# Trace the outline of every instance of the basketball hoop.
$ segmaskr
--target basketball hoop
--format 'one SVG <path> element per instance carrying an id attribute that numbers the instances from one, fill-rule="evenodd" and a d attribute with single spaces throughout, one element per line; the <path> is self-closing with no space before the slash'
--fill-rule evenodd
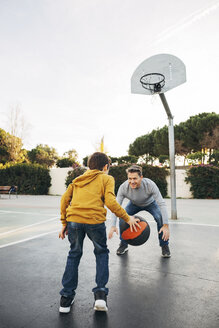
<path id="1" fill-rule="evenodd" d="M 186 68 L 184 63 L 178 58 L 170 54 L 158 54 L 144 60 L 135 70 L 131 78 L 131 93 L 138 94 L 147 95 L 151 96 L 153 102 L 158 94 L 161 100 L 167 114 L 169 123 L 168 129 L 169 143 L 170 169 L 171 200 L 171 219 L 177 219 L 176 200 L 176 189 L 175 166 L 175 151 L 174 132 L 173 117 L 165 97 L 165 93 L 170 90 L 186 82 Z"/>
<path id="2" fill-rule="evenodd" d="M 151 93 L 151 94 L 158 93 L 160 93 L 165 84 L 165 77 L 163 74 L 159 73 L 149 73 L 145 75 L 143 75 L 140 79 L 140 81 L 142 85 L 142 87 L 152 92 Z"/>

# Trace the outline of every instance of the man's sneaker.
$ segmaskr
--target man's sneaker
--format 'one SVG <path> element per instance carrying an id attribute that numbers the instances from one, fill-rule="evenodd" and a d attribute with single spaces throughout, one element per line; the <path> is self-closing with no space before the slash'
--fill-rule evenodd
<path id="1" fill-rule="evenodd" d="M 172 257 L 171 256 L 170 250 L 168 245 L 164 245 L 163 247 L 162 245 L 162 256 L 166 258 Z"/>
<path id="2" fill-rule="evenodd" d="M 128 251 L 128 245 L 123 243 L 120 243 L 120 245 L 116 252 L 118 256 L 119 255 L 122 255 L 126 252 Z"/>
<path id="3" fill-rule="evenodd" d="M 72 305 L 74 301 L 74 297 L 69 297 L 61 296 L 60 302 L 60 306 L 59 311 L 61 313 L 69 313 L 71 308 L 71 304 Z"/>
<path id="4" fill-rule="evenodd" d="M 95 301 L 94 306 L 94 310 L 97 311 L 106 311 L 108 310 L 107 305 L 107 297 L 105 292 L 103 291 L 97 291 L 94 295 Z"/>

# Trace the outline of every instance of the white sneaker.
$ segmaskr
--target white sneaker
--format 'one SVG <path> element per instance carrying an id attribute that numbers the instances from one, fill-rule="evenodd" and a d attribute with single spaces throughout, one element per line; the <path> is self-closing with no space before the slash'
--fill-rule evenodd
<path id="1" fill-rule="evenodd" d="M 94 308 L 95 311 L 106 311 L 108 310 L 107 305 L 107 297 L 105 292 L 103 291 L 97 291 L 94 295 L 95 299 Z"/>
<path id="2" fill-rule="evenodd" d="M 94 306 L 94 310 L 99 311 L 106 311 L 108 310 L 107 306 L 106 301 L 102 300 L 96 300 Z"/>
<path id="3" fill-rule="evenodd" d="M 61 296 L 59 311 L 61 313 L 69 313 L 71 309 L 71 307 L 74 301 L 74 297 L 72 298 L 73 297 L 69 297 Z"/>

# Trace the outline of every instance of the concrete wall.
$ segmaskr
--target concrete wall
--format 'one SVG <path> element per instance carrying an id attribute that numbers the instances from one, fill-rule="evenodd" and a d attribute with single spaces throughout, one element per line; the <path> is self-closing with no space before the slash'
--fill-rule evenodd
<path id="1" fill-rule="evenodd" d="M 184 182 L 186 175 L 186 170 L 182 169 L 176 169 L 176 197 L 179 198 L 192 198 L 192 195 L 190 191 L 190 184 L 186 184 L 185 180 Z M 167 178 L 168 188 L 168 194 L 169 198 L 171 196 L 170 181 L 170 174 Z"/>
<path id="2" fill-rule="evenodd" d="M 62 195 L 65 191 L 66 189 L 65 184 L 65 180 L 67 176 L 68 171 L 73 170 L 70 168 L 55 168 L 50 170 L 50 174 L 52 179 L 51 182 L 51 186 L 49 190 L 49 194 L 52 195 Z M 177 169 L 176 172 L 176 197 L 185 198 L 192 198 L 192 196 L 190 190 L 189 191 L 190 185 L 186 184 L 184 180 L 186 176 L 186 171 L 182 169 Z M 168 195 L 170 198 L 170 176 L 167 177 L 168 189 Z"/>
<path id="3" fill-rule="evenodd" d="M 65 180 L 67 176 L 68 171 L 72 170 L 72 168 L 54 168 L 50 169 L 51 182 L 51 186 L 49 189 L 49 194 L 52 195 L 61 195 L 65 192 L 66 188 L 65 184 Z"/>

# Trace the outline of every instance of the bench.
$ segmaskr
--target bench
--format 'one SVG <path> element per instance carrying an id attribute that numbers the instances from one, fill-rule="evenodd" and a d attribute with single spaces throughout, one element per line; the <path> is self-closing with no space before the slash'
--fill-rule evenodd
<path id="1" fill-rule="evenodd" d="M 17 186 L 0 186 L 0 194 L 9 194 L 9 199 L 12 193 L 15 193 L 16 195 L 16 197 L 18 197 L 17 194 Z"/>

